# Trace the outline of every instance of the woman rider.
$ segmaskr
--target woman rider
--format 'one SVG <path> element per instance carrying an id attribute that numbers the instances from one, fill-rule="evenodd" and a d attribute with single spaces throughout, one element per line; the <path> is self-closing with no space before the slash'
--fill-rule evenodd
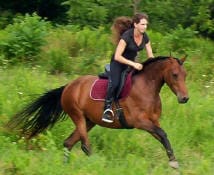
<path id="1" fill-rule="evenodd" d="M 142 64 L 135 62 L 135 59 L 139 51 L 141 51 L 145 47 L 147 53 L 147 57 L 150 58 L 154 57 L 148 35 L 145 32 L 147 28 L 148 22 L 148 18 L 147 14 L 143 13 L 136 13 L 131 20 L 129 17 L 120 17 L 116 18 L 113 24 L 112 28 L 113 34 L 117 35 L 115 38 L 117 45 L 116 50 L 111 60 L 110 65 L 110 77 L 104 108 L 104 112 L 102 117 L 102 121 L 109 123 L 113 123 L 113 116 L 114 114 L 112 110 L 112 103 L 119 87 L 122 72 L 130 66 L 135 69 L 140 70 L 143 68 Z"/>

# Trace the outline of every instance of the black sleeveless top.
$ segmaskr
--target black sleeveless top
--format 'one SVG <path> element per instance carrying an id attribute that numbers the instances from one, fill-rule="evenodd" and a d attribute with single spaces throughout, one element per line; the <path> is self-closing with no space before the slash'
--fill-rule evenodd
<path id="1" fill-rule="evenodd" d="M 126 47 L 122 55 L 124 57 L 127 59 L 134 61 L 136 56 L 137 56 L 137 54 L 140 50 L 144 50 L 143 49 L 148 42 L 149 42 L 149 38 L 147 34 L 144 31 L 143 36 L 143 37 L 140 45 L 138 46 L 135 41 L 134 38 L 134 28 L 130 28 L 132 29 L 129 29 L 122 34 L 121 39 L 123 39 L 126 43 Z"/>

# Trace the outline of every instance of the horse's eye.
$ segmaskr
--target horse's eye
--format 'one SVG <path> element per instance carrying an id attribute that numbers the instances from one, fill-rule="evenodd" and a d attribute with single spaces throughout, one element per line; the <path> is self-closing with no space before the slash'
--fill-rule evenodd
<path id="1" fill-rule="evenodd" d="M 174 79 L 177 79 L 178 75 L 179 74 L 173 73 L 172 75 Z"/>

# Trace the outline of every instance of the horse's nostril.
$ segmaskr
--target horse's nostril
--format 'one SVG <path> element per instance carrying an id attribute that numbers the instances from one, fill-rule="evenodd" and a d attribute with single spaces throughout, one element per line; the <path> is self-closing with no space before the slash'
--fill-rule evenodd
<path id="1" fill-rule="evenodd" d="M 189 97 L 183 97 L 182 100 L 183 102 L 187 102 L 189 99 Z"/>
<path id="2" fill-rule="evenodd" d="M 179 104 L 180 103 L 186 103 L 189 99 L 189 97 L 187 96 L 183 96 L 185 97 L 179 97 L 181 98 L 178 97 Z"/>

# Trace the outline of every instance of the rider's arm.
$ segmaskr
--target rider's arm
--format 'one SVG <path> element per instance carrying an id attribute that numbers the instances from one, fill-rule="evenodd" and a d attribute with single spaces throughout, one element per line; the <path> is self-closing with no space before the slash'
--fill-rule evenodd
<path id="1" fill-rule="evenodd" d="M 151 45 L 150 41 L 145 45 L 147 56 L 147 58 L 154 58 L 154 57 Z"/>
<path id="2" fill-rule="evenodd" d="M 126 42 L 122 39 L 121 38 L 117 46 L 114 59 L 119 62 L 133 67 L 138 70 L 141 70 L 142 69 L 142 65 L 139 63 L 137 63 L 133 61 L 129 60 L 122 56 L 122 55 L 124 51 L 126 46 Z"/>

